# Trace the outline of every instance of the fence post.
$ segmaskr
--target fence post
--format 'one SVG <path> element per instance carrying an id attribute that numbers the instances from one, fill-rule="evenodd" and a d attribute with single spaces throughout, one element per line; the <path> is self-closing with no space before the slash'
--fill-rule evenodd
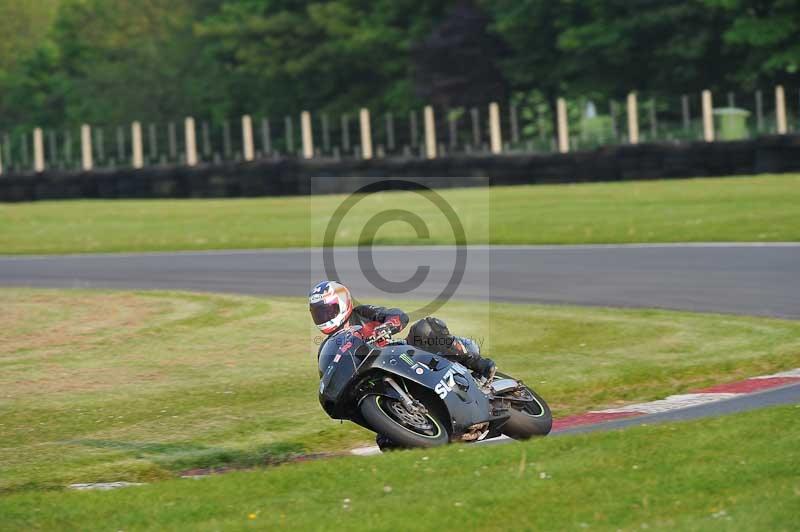
<path id="1" fill-rule="evenodd" d="M 480 121 L 479 110 L 473 107 L 470 111 L 471 122 L 472 130 L 472 143 L 475 150 L 481 150 L 481 140 Z"/>
<path id="2" fill-rule="evenodd" d="M 348 153 L 350 149 L 350 139 L 349 132 L 350 134 L 349 123 L 349 117 L 346 113 L 340 116 L 340 141 L 342 153 Z"/>
<path id="3" fill-rule="evenodd" d="M 85 171 L 91 171 L 93 168 L 92 145 L 91 132 L 91 127 L 84 123 L 81 127 L 81 139 L 82 161 L 82 169 Z"/>
<path id="4" fill-rule="evenodd" d="M 104 136 L 102 128 L 94 129 L 94 146 L 97 158 L 101 166 L 105 161 Z"/>
<path id="5" fill-rule="evenodd" d="M 393 113 L 389 112 L 385 116 L 386 135 L 387 141 L 387 150 L 391 152 L 395 150 L 395 137 L 394 124 Z"/>
<path id="6" fill-rule="evenodd" d="M 116 160 L 121 164 L 125 157 L 125 142 L 124 131 L 121 126 L 117 126 L 116 131 L 117 150 Z"/>
<path id="7" fill-rule="evenodd" d="M 569 152 L 569 136 L 566 103 L 564 98 L 557 98 L 557 104 L 558 148 L 560 153 L 565 153 Z"/>
<path id="8" fill-rule="evenodd" d="M 202 149 L 202 154 L 207 160 L 211 159 L 212 152 L 210 138 L 209 123 L 205 120 L 201 123 Z"/>
<path id="9" fill-rule="evenodd" d="M 638 105 L 636 92 L 630 91 L 627 97 L 627 110 L 629 143 L 634 145 L 639 143 Z"/>
<path id="10" fill-rule="evenodd" d="M 713 108 L 711 91 L 705 89 L 702 93 L 702 104 L 703 122 L 704 140 L 707 142 L 713 142 L 714 140 Z"/>
<path id="11" fill-rule="evenodd" d="M 169 156 L 171 161 L 175 161 L 177 158 L 177 139 L 176 126 L 174 122 L 169 122 L 168 126 L 168 130 Z"/>
<path id="12" fill-rule="evenodd" d="M 370 115 L 369 110 L 363 107 L 360 111 L 361 150 L 363 159 L 372 159 L 373 155 L 371 130 Z"/>
<path id="13" fill-rule="evenodd" d="M 500 125 L 499 106 L 496 102 L 492 102 L 489 106 L 490 128 L 490 142 L 491 152 L 494 154 L 500 154 L 502 151 L 502 142 Z"/>
<path id="14" fill-rule="evenodd" d="M 45 170 L 44 145 L 43 140 L 43 133 L 41 128 L 35 128 L 33 133 L 34 155 L 34 171 L 39 174 Z"/>
<path id="15" fill-rule="evenodd" d="M 329 119 L 327 114 L 321 114 L 322 137 L 323 149 L 323 153 L 326 154 L 330 152 L 331 145 L 330 140 L 330 126 Z"/>
<path id="16" fill-rule="evenodd" d="M 152 163 L 158 160 L 157 130 L 155 124 L 151 123 L 148 125 L 149 147 L 149 152 L 150 162 Z"/>
<path id="17" fill-rule="evenodd" d="M 455 117 L 452 111 L 449 111 L 447 116 L 449 141 L 448 145 L 450 150 L 453 151 L 457 148 L 458 132 L 458 128 L 457 117 Z"/>
<path id="18" fill-rule="evenodd" d="M 756 111 L 757 125 L 757 131 L 760 133 L 764 128 L 763 105 L 763 96 L 761 90 L 757 90 L 755 94 Z"/>
<path id="19" fill-rule="evenodd" d="M 252 120 L 250 115 L 244 115 L 242 118 L 242 142 L 243 156 L 244 160 L 249 162 L 254 160 L 254 146 L 253 135 Z"/>
<path id="20" fill-rule="evenodd" d="M 782 85 L 775 86 L 776 125 L 778 135 L 779 134 L 787 134 L 787 121 L 784 89 Z"/>
<path id="21" fill-rule="evenodd" d="M 65 165 L 72 166 L 72 135 L 69 129 L 67 129 L 64 134 L 64 138 L 63 149 L 64 155 Z M 7 161 L 10 157 L 10 154 L 7 151 L 6 155 Z"/>
<path id="22" fill-rule="evenodd" d="M 56 135 L 55 131 L 51 129 L 48 133 L 48 140 L 47 142 L 48 146 L 50 166 L 53 167 L 57 167 L 58 163 L 57 142 Z"/>
<path id="23" fill-rule="evenodd" d="M 184 125 L 185 148 L 186 154 L 186 164 L 191 167 L 197 165 L 198 161 L 198 155 L 196 139 L 196 132 L 195 121 L 193 117 L 186 117 Z"/>
<path id="24" fill-rule="evenodd" d="M 435 120 L 432 106 L 429 105 L 424 107 L 424 124 L 425 134 L 426 156 L 429 159 L 435 159 L 437 154 L 437 149 L 435 125 Z"/>
<path id="25" fill-rule="evenodd" d="M 131 128 L 132 152 L 132 168 L 139 169 L 143 168 L 144 164 L 143 150 L 142 131 L 141 123 L 138 121 L 133 121 Z"/>
<path id="26" fill-rule="evenodd" d="M 301 126 L 302 150 L 303 158 L 310 159 L 314 157 L 313 134 L 312 129 L 311 116 L 308 111 L 301 111 Z"/>
<path id="27" fill-rule="evenodd" d="M 271 129 L 269 119 L 265 117 L 262 120 L 261 127 L 262 125 L 262 148 L 265 155 L 272 155 L 271 134 Z"/>
<path id="28" fill-rule="evenodd" d="M 658 127 L 657 124 L 657 118 L 656 103 L 654 98 L 652 98 L 649 103 L 650 127 L 651 138 L 651 142 L 656 141 Z"/>
<path id="29" fill-rule="evenodd" d="M 511 104 L 509 108 L 510 119 L 511 135 L 511 140 L 513 144 L 518 144 L 520 139 L 519 138 L 519 128 L 517 107 L 516 104 Z"/>
<path id="30" fill-rule="evenodd" d="M 411 148 L 416 148 L 418 144 L 418 124 L 417 113 L 414 109 L 409 114 L 409 118 L 410 138 Z"/>
<path id="31" fill-rule="evenodd" d="M 618 140 L 619 136 L 617 120 L 617 103 L 610 99 L 609 104 L 609 113 L 611 120 L 611 124 L 612 136 L 614 140 Z"/>
<path id="32" fill-rule="evenodd" d="M 682 95 L 681 99 L 682 109 L 683 126 L 685 131 L 688 131 L 690 128 L 690 114 L 689 99 L 687 95 Z"/>

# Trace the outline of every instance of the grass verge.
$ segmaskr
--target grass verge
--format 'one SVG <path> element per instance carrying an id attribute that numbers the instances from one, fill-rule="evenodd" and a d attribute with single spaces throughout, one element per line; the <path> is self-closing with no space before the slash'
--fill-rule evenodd
<path id="1" fill-rule="evenodd" d="M 164 292 L 113 292 L 0 289 L 0 493 L 31 489 L 58 489 L 70 483 L 123 480 L 146 481 L 169 478 L 192 468 L 241 467 L 280 462 L 297 453 L 340 450 L 370 442 L 372 435 L 350 423 L 340 424 L 326 417 L 317 403 L 316 349 L 305 300 Z M 769 319 L 662 311 L 496 304 L 479 317 L 473 304 L 451 302 L 438 312 L 453 329 L 484 340 L 484 350 L 505 370 L 542 392 L 558 416 L 631 401 L 648 401 L 698 387 L 796 367 L 800 352 L 800 322 Z"/>
<path id="2" fill-rule="evenodd" d="M 176 480 L 104 493 L 30 493 L 0 497 L 2 524 L 12 529 L 91 530 L 233 530 L 288 528 L 299 530 L 581 530 L 639 530 L 647 528 L 678 530 L 795 530 L 800 500 L 800 428 L 797 405 L 692 422 L 639 427 L 624 431 L 542 439 L 530 442 L 488 447 L 451 446 L 434 450 L 400 452 L 369 458 L 350 457 L 205 478 L 201 480 Z"/>
<path id="3" fill-rule="evenodd" d="M 769 176 L 543 186 L 528 186 L 440 190 L 441 195 L 457 210 L 472 244 L 552 244 L 729 241 L 800 241 L 800 174 Z M 321 244 L 324 227 L 345 196 L 208 200 L 60 201 L 0 205 L 0 254 L 116 252 L 302 247 Z M 430 227 L 430 237 L 420 240 L 405 222 L 391 222 L 381 227 L 374 240 L 379 244 L 453 244 L 453 235 L 438 209 L 412 193 L 391 192 L 373 196 L 345 217 L 337 238 L 336 245 L 357 245 L 361 230 L 376 213 L 400 205 L 417 213 Z"/>

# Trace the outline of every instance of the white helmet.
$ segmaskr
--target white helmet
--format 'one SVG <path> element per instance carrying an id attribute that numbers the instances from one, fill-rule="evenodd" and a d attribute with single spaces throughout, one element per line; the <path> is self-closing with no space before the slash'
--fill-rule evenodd
<path id="1" fill-rule="evenodd" d="M 352 298 L 349 290 L 343 285 L 334 281 L 323 281 L 316 285 L 309 294 L 309 308 L 313 321 L 324 334 L 329 334 L 335 331 L 340 327 L 350 318 L 353 309 Z"/>

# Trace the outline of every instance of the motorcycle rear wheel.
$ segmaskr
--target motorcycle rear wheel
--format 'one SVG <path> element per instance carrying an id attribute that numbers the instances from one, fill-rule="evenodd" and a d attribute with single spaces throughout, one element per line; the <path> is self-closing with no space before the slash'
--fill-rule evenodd
<path id="1" fill-rule="evenodd" d="M 509 412 L 510 416 L 500 429 L 502 433 L 511 438 L 518 440 L 524 440 L 532 437 L 548 435 L 552 428 L 552 414 L 548 405 L 538 394 L 528 387 L 524 387 L 515 393 L 521 398 L 529 399 L 532 401 L 523 403 L 509 401 L 510 405 Z"/>
<path id="2" fill-rule="evenodd" d="M 372 430 L 387 437 L 398 446 L 405 447 L 431 447 L 443 445 L 449 442 L 449 436 L 445 424 L 434 414 L 430 407 L 427 414 L 410 412 L 401 401 L 386 396 L 370 394 L 364 397 L 360 404 L 360 411 Z"/>

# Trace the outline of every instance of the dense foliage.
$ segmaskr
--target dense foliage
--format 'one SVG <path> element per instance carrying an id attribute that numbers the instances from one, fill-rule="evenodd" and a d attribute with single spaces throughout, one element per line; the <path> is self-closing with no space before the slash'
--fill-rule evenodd
<path id="1" fill-rule="evenodd" d="M 246 112 L 283 115 L 305 109 L 338 112 L 365 105 L 377 109 L 407 109 L 424 101 L 452 107 L 494 97 L 536 98 L 551 103 L 556 95 L 616 98 L 633 89 L 672 95 L 708 88 L 726 90 L 732 87 L 748 90 L 778 82 L 792 84 L 800 79 L 800 8 L 795 0 L 643 0 L 473 0 L 66 0 L 0 1 L 0 129 L 37 125 L 52 126 L 78 122 L 119 123 L 134 119 L 154 121 L 187 115 L 221 117 Z"/>

